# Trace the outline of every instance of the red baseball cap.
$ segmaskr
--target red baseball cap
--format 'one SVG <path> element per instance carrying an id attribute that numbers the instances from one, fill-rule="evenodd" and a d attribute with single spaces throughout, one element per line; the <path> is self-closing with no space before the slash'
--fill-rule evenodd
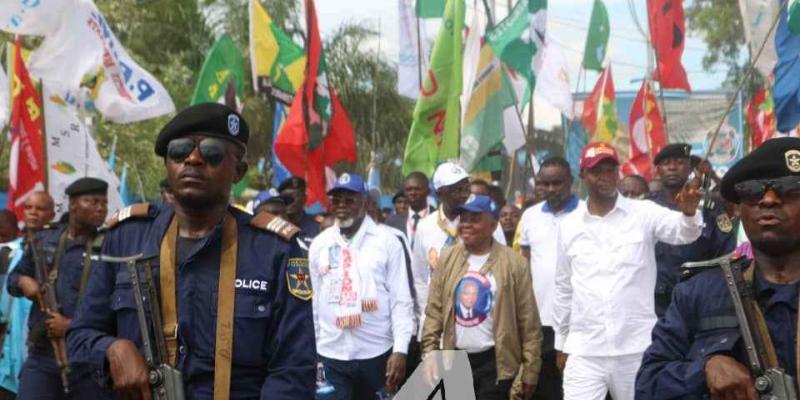
<path id="1" fill-rule="evenodd" d="M 618 156 L 616 150 L 610 144 L 599 142 L 601 143 L 592 143 L 585 146 L 581 153 L 580 164 L 580 169 L 582 170 L 592 168 L 601 161 L 606 159 L 610 159 L 619 164 Z"/>

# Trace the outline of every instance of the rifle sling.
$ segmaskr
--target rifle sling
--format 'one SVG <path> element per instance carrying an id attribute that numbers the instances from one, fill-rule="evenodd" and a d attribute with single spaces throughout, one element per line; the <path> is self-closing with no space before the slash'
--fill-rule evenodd
<path id="1" fill-rule="evenodd" d="M 763 346 L 765 350 L 767 368 L 780 368 L 779 362 L 777 356 L 763 313 L 753 290 L 753 284 L 756 266 L 754 262 L 744 273 L 744 280 L 747 284 L 747 289 L 752 293 L 751 300 L 751 307 L 753 311 L 754 320 L 759 335 L 764 341 Z M 796 341 L 796 358 L 798 355 Z M 798 332 L 800 332 L 800 326 L 798 326 Z M 800 364 L 797 364 L 799 370 Z M 799 334 L 797 339 L 800 339 Z"/>
<path id="2" fill-rule="evenodd" d="M 215 345 L 214 400 L 229 399 L 232 356 L 234 301 L 234 284 L 236 273 L 238 245 L 238 234 L 236 220 L 231 214 L 226 212 L 222 226 L 222 248 L 218 289 L 217 315 Z M 174 216 L 161 243 L 160 264 L 160 276 L 162 321 L 167 350 L 168 364 L 175 367 L 177 359 L 177 335 L 178 329 L 176 280 L 175 282 L 178 228 L 177 220 Z"/>
<path id="3" fill-rule="evenodd" d="M 58 277 L 60 265 L 62 261 L 67 238 L 68 234 L 67 229 L 66 227 L 59 238 L 56 250 L 52 267 L 47 278 L 47 282 L 44 283 L 47 285 L 47 290 L 53 290 L 53 297 L 57 299 L 57 293 L 55 289 L 55 285 Z M 58 312 L 60 310 L 52 310 Z"/>

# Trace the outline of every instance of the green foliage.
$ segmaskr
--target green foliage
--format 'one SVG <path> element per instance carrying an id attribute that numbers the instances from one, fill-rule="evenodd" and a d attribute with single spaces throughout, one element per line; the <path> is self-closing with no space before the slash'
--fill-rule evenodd
<path id="1" fill-rule="evenodd" d="M 737 2 L 729 0 L 694 0 L 685 8 L 685 13 L 688 29 L 693 32 L 701 35 L 707 46 L 708 52 L 704 55 L 702 63 L 705 70 L 710 70 L 721 64 L 728 69 L 726 84 L 733 85 L 743 77 L 744 70 L 741 64 L 741 50 L 746 47 L 742 17 Z"/>

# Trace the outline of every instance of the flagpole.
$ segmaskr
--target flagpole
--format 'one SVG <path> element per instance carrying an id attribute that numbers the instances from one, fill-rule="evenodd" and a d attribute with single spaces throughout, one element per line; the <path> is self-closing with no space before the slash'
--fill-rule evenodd
<path id="1" fill-rule="evenodd" d="M 421 38 L 421 26 L 420 19 L 415 10 L 415 15 L 417 38 L 417 52 L 418 58 L 417 62 L 418 76 L 418 81 L 419 91 L 421 92 L 423 88 L 423 80 L 422 61 L 423 53 L 422 55 Z"/>
<path id="2" fill-rule="evenodd" d="M 39 81 L 39 96 L 41 111 L 41 132 L 42 136 L 43 174 L 44 191 L 49 192 L 49 177 L 48 156 L 47 147 L 46 120 L 43 93 L 43 84 L 41 78 Z M 21 56 L 21 50 L 20 53 Z"/>
<path id="3" fill-rule="evenodd" d="M 381 38 L 381 20 L 379 17 L 378 22 L 378 42 L 376 54 L 375 59 L 375 65 L 373 79 L 373 102 L 372 106 L 373 110 L 372 121 L 372 140 L 373 150 L 377 148 L 378 146 L 377 140 L 378 136 L 376 131 L 377 127 L 377 94 L 378 90 L 377 87 L 379 64 L 380 60 Z"/>

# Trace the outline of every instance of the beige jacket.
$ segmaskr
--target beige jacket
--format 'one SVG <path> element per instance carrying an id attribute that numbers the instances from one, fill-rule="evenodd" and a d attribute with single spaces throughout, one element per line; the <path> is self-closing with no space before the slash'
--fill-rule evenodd
<path id="1" fill-rule="evenodd" d="M 494 241 L 488 260 L 480 273 L 491 272 L 497 284 L 495 305 L 492 312 L 497 374 L 499 380 L 516 378 L 527 384 L 536 385 L 541 363 L 541 349 L 542 335 L 538 311 L 533 293 L 531 274 L 527 261 L 511 249 Z M 469 255 L 463 244 L 460 243 L 444 250 L 432 275 L 421 344 L 423 354 L 436 350 L 453 350 L 455 346 L 455 326 L 454 295 L 456 287 L 468 270 L 467 260 Z"/>

